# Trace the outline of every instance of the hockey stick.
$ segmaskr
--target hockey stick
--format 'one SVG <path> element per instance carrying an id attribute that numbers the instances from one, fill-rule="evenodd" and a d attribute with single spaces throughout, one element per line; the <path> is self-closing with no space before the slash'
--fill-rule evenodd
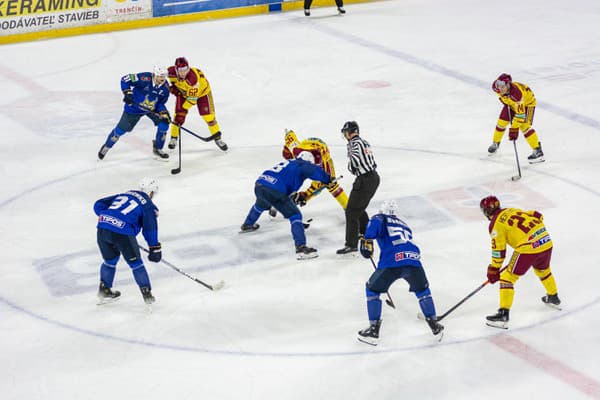
<path id="1" fill-rule="evenodd" d="M 161 258 L 161 262 L 173 269 L 179 273 L 196 282 L 213 291 L 217 291 L 224 287 L 225 282 L 222 280 L 217 283 L 213 285 L 208 284 L 190 275 L 184 271 L 178 268 L 169 262 Z M 139 245 L 140 249 L 149 254 L 149 250 Z"/>
<path id="2" fill-rule="evenodd" d="M 473 296 L 490 283 L 488 279 L 479 286 L 460 301 L 443 314 L 437 317 L 437 321 L 441 321 L 443 319 L 464 303 Z M 419 312 L 417 317 L 424 320 L 425 316 Z M 500 269 L 499 273 L 503 272 L 508 266 L 508 265 Z"/>
<path id="3" fill-rule="evenodd" d="M 173 121 L 169 118 L 168 122 L 176 126 L 182 130 L 201 140 L 205 142 L 209 142 L 214 140 L 214 136 L 205 137 L 201 136 L 190 130 L 182 126 L 177 124 Z M 142 104 L 134 104 L 143 110 L 147 111 L 156 116 L 159 116 L 159 113 L 158 113 L 152 109 L 149 108 Z"/>
<path id="4" fill-rule="evenodd" d="M 389 293 L 389 291 L 386 291 L 387 298 L 385 301 L 386 304 L 392 308 L 396 308 L 391 297 Z M 371 263 L 375 270 L 377 269 L 372 257 L 371 257 L 368 259 L 372 262 Z"/>
<path id="5" fill-rule="evenodd" d="M 516 144 L 516 140 L 513 141 L 513 142 L 516 160 L 516 164 L 518 172 L 518 175 L 512 176 L 511 179 L 512 181 L 516 181 L 520 179 L 522 177 L 520 165 Z"/>
<path id="6" fill-rule="evenodd" d="M 181 171 L 181 164 L 182 160 L 181 153 L 181 146 L 182 142 L 181 135 L 182 137 L 181 133 L 178 137 L 178 167 L 171 170 L 171 174 L 176 175 L 174 174 L 179 174 Z"/>
<path id="7" fill-rule="evenodd" d="M 514 181 L 520 180 L 522 176 L 521 171 L 516 144 L 516 138 L 513 142 L 517 168 L 518 174 L 511 177 L 511 180 Z M 510 106 L 506 105 L 509 119 L 511 125 L 512 127 L 512 122 L 511 111 Z M 509 128 L 509 135 L 510 133 L 510 129 L 514 129 L 513 128 Z"/>

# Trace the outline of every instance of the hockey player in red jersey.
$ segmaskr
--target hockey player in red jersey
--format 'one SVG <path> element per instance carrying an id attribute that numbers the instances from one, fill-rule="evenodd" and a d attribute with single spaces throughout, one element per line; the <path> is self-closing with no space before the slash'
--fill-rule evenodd
<path id="1" fill-rule="evenodd" d="M 543 222 L 543 215 L 537 211 L 533 210 L 527 211 L 515 208 L 501 208 L 499 200 L 496 196 L 487 196 L 480 201 L 480 208 L 485 217 L 490 221 L 489 228 L 491 239 L 491 262 L 487 269 L 487 276 L 490 284 L 500 281 L 500 307 L 497 314 L 486 317 L 487 325 L 506 329 L 514 296 L 514 284 L 532 267 L 535 273 L 546 290 L 546 295 L 541 298 L 542 302 L 554 308 L 559 308 L 561 302 L 558 296 L 556 283 L 550 267 L 553 244 L 548 232 Z M 501 272 L 501 268 L 505 258 L 507 246 L 513 247 L 514 251 L 505 270 Z"/>
<path id="2" fill-rule="evenodd" d="M 194 67 L 190 67 L 186 57 L 178 57 L 175 61 L 175 65 L 168 67 L 168 78 L 170 85 L 170 91 L 176 98 L 176 103 L 170 141 L 168 145 L 169 149 L 175 149 L 180 132 L 180 126 L 184 124 L 189 109 L 196 106 L 201 117 L 205 120 L 212 137 L 219 148 L 224 151 L 228 150 L 228 146 L 222 139 L 222 134 L 218 123 L 216 119 L 213 99 L 210 84 L 201 70 Z"/>
<path id="3" fill-rule="evenodd" d="M 507 126 L 510 124 L 509 131 L 509 140 L 513 141 L 517 140 L 520 130 L 533 151 L 527 160 L 531 163 L 536 163 L 545 161 L 540 141 L 536 132 L 532 126 L 536 104 L 536 100 L 533 92 L 527 85 L 518 82 L 514 82 L 509 74 L 503 73 L 492 84 L 492 89 L 497 93 L 499 100 L 503 105 L 495 130 L 493 137 L 493 142 L 488 149 L 488 155 L 494 155 L 497 151 Z"/>

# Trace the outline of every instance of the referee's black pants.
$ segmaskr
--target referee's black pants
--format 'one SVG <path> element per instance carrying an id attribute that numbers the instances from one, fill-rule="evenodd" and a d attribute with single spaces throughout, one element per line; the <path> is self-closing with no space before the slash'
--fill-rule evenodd
<path id="1" fill-rule="evenodd" d="M 354 181 L 345 212 L 346 220 L 346 231 L 345 246 L 357 248 L 359 234 L 364 234 L 369 220 L 366 210 L 380 183 L 380 178 L 376 171 L 372 171 L 359 176 Z"/>

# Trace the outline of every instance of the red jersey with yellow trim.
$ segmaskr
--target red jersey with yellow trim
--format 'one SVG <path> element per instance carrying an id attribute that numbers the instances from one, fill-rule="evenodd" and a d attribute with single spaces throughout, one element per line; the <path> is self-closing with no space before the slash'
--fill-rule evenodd
<path id="1" fill-rule="evenodd" d="M 526 114 L 526 107 L 536 107 L 536 100 L 533 91 L 525 84 L 517 82 L 512 82 L 511 84 L 510 91 L 505 95 L 498 94 L 499 100 L 505 105 L 511 108 L 513 112 L 513 115 Z"/>
<path id="2" fill-rule="evenodd" d="M 507 245 L 511 247 L 517 252 L 523 254 L 537 254 L 549 249 L 553 246 L 550 236 L 543 222 L 543 215 L 537 211 L 533 210 L 527 211 L 515 208 L 500 209 L 490 221 L 489 228 L 489 232 L 491 237 L 492 257 L 492 261 L 491 265 L 495 267 L 501 267 L 506 256 L 506 249 Z"/>
<path id="3" fill-rule="evenodd" d="M 209 94 L 211 90 L 209 83 L 201 70 L 191 67 L 186 76 L 185 79 L 179 79 L 175 66 L 168 67 L 168 78 L 170 85 L 176 88 L 180 96 L 186 99 L 186 102 L 190 102 L 190 107 L 183 107 L 187 109 L 196 104 L 199 98 Z"/>

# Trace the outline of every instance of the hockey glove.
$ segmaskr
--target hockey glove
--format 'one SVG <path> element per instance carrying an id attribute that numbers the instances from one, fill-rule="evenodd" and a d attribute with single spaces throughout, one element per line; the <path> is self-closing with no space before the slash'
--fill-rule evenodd
<path id="1" fill-rule="evenodd" d="M 124 94 L 123 100 L 126 104 L 130 105 L 134 103 L 134 99 L 133 94 L 131 89 L 127 89 L 123 91 L 123 96 Z"/>
<path id="2" fill-rule="evenodd" d="M 153 262 L 157 262 L 161 261 L 162 255 L 161 247 L 161 243 L 156 244 L 158 245 L 153 246 L 149 246 L 149 252 L 148 259 Z"/>
<path id="3" fill-rule="evenodd" d="M 165 122 L 170 123 L 171 120 L 169 112 L 166 110 L 159 112 L 158 117 L 159 115 L 160 120 L 164 121 Z"/>
<path id="4" fill-rule="evenodd" d="M 492 266 L 493 265 L 489 265 L 487 269 L 487 276 L 489 283 L 493 284 L 497 282 L 500 278 L 500 269 Z"/>
<path id="5" fill-rule="evenodd" d="M 519 129 L 517 128 L 509 128 L 509 140 L 513 141 L 517 140 L 519 133 Z"/>
<path id="6" fill-rule="evenodd" d="M 307 202 L 307 196 L 305 192 L 296 192 L 291 195 L 291 197 L 292 201 L 297 205 L 301 207 L 305 206 Z"/>
<path id="7" fill-rule="evenodd" d="M 184 124 L 186 116 L 186 112 L 185 114 L 181 113 L 176 113 L 174 118 L 173 123 L 179 126 L 181 126 Z"/>
<path id="8" fill-rule="evenodd" d="M 373 241 L 372 239 L 366 239 L 362 236 L 360 239 L 360 252 L 363 257 L 367 258 L 371 258 L 373 254 L 374 250 Z"/>

